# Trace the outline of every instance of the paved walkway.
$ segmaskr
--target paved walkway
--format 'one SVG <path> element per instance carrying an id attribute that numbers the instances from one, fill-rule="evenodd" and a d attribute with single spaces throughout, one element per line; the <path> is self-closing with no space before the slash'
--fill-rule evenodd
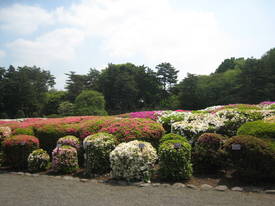
<path id="1" fill-rule="evenodd" d="M 24 176 L 9 174 L 0 174 L 0 205 L 3 206 L 85 206 L 126 206 L 130 205 L 133 206 L 140 205 L 145 206 L 149 205 L 158 206 L 172 206 L 176 205 L 191 206 L 271 206 L 275 205 L 275 195 L 251 193 L 235 192 L 229 191 L 225 192 L 211 191 L 201 191 L 184 188 L 177 189 L 172 187 L 146 187 L 124 186 L 117 186 L 100 183 L 87 182 L 83 183 L 78 181 L 72 180 L 57 179 L 45 176 L 33 177 Z"/>

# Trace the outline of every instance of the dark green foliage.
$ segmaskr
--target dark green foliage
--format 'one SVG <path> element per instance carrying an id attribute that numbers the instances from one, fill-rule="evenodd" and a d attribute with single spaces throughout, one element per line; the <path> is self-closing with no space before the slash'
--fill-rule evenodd
<path id="1" fill-rule="evenodd" d="M 192 153 L 192 161 L 194 166 L 194 170 L 198 172 L 203 172 L 210 173 L 220 169 L 224 168 L 226 164 L 226 156 L 223 150 L 223 144 L 226 138 L 221 135 L 214 133 L 203 133 L 197 140 L 194 146 Z"/>
<path id="2" fill-rule="evenodd" d="M 84 90 L 76 97 L 74 107 L 74 113 L 77 115 L 107 115 L 107 113 L 105 110 L 105 103 L 104 96 L 100 93 L 96 91 L 90 90 Z"/>
<path id="3" fill-rule="evenodd" d="M 116 139 L 113 135 L 106 133 L 96 133 L 96 134 L 86 137 L 83 143 L 86 155 L 86 170 L 87 174 L 96 173 L 100 174 L 105 173 L 110 171 L 110 162 L 109 158 L 111 151 L 116 148 L 115 147 L 118 143 Z"/>
<path id="4" fill-rule="evenodd" d="M 67 95 L 68 95 L 67 92 L 63 91 L 51 90 L 50 91 L 46 93 L 46 102 L 43 109 L 43 113 L 46 115 L 54 114 L 58 114 L 59 113 L 58 110 L 59 107 L 62 102 L 66 101 Z M 64 113 L 63 111 L 62 114 Z M 68 115 L 67 113 L 66 115 Z"/>
<path id="5" fill-rule="evenodd" d="M 32 67 L 27 67 L 27 66 L 15 68 L 11 66 L 6 70 L 2 68 L 0 74 L 0 90 L 1 94 L 0 101 L 0 112 L 4 112 L 11 118 L 17 117 L 15 118 L 30 117 L 36 115 L 41 115 L 43 111 L 44 104 L 46 103 L 46 93 L 50 87 L 54 86 L 54 78 L 49 71 L 42 70 L 39 68 L 34 66 Z"/>
<path id="6" fill-rule="evenodd" d="M 268 178 L 275 179 L 275 151 L 265 142 L 259 138 L 247 135 L 241 135 L 239 136 L 235 136 L 229 139 L 225 143 L 224 148 L 232 162 L 238 173 L 244 180 L 251 180 L 253 181 L 263 179 L 270 179 Z M 240 150 L 233 150 L 231 145 L 240 145 Z"/>
<path id="7" fill-rule="evenodd" d="M 58 114 L 60 114 L 62 116 L 70 116 L 74 114 L 74 107 L 73 103 L 72 103 L 68 101 L 63 101 L 65 102 L 61 102 L 59 105 L 57 110 Z"/>
<path id="8" fill-rule="evenodd" d="M 240 135 L 250 135 L 255 136 L 259 138 L 273 138 L 275 141 L 275 123 L 273 122 L 266 122 L 262 120 L 258 120 L 260 121 L 249 122 L 242 125 L 238 130 L 237 134 Z"/>
<path id="9" fill-rule="evenodd" d="M 179 140 L 186 141 L 188 140 L 184 137 L 178 134 L 170 133 L 169 134 L 165 134 L 160 140 L 160 144 L 168 140 Z"/>
<path id="10" fill-rule="evenodd" d="M 68 135 L 68 134 L 65 129 L 65 126 L 60 124 L 57 125 L 51 124 L 47 125 L 44 125 L 39 127 L 35 127 L 34 130 L 35 136 L 39 139 L 41 148 L 45 150 L 46 150 L 50 155 L 52 151 L 56 146 L 56 142 L 57 144 L 58 139 L 64 136 Z"/>
<path id="11" fill-rule="evenodd" d="M 27 159 L 30 153 L 34 150 L 39 148 L 39 141 L 36 137 L 27 135 L 17 135 L 5 139 L 2 144 L 3 151 L 5 155 L 5 159 L 6 159 L 8 165 L 14 168 L 17 168 L 22 169 L 27 168 L 28 163 Z"/>
<path id="12" fill-rule="evenodd" d="M 188 179 L 190 178 L 192 174 L 191 153 L 191 146 L 188 142 L 181 140 L 167 140 L 161 144 L 158 151 L 159 155 L 160 174 L 162 179 L 178 181 L 176 180 L 183 180 Z"/>

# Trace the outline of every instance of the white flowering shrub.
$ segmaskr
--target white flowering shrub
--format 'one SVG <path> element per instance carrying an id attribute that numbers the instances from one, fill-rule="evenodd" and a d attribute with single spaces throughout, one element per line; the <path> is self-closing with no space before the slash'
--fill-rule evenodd
<path id="1" fill-rule="evenodd" d="M 173 133 L 177 133 L 188 138 L 190 140 L 192 140 L 197 137 L 201 134 L 207 132 L 212 132 L 216 131 L 221 127 L 223 126 L 226 120 L 224 117 L 217 115 L 209 113 L 195 113 L 189 115 L 182 121 L 173 123 L 171 127 L 171 132 Z"/>
<path id="2" fill-rule="evenodd" d="M 28 168 L 29 170 L 34 172 L 35 171 L 41 171 L 46 170 L 48 166 L 50 161 L 50 157 L 46 151 L 42 149 L 36 149 L 38 150 L 34 150 L 28 157 Z"/>
<path id="3" fill-rule="evenodd" d="M 115 137 L 111 134 L 105 133 L 101 132 L 103 133 L 99 133 L 86 137 L 83 142 L 83 146 L 85 151 L 86 159 L 85 163 L 86 162 L 85 166 L 87 175 L 93 173 L 91 172 L 98 173 L 104 173 L 110 171 L 110 162 L 109 158 L 111 151 L 116 148 L 114 147 L 117 145 L 117 141 Z"/>
<path id="4" fill-rule="evenodd" d="M 171 130 L 171 126 L 174 122 L 178 122 L 184 120 L 187 115 L 191 113 L 189 112 L 185 112 L 169 111 L 163 111 L 158 117 L 157 121 L 162 124 L 165 130 L 170 132 Z"/>
<path id="5" fill-rule="evenodd" d="M 157 159 L 157 153 L 155 149 L 151 144 L 147 142 L 134 140 L 134 141 L 119 144 L 110 154 L 110 158 L 112 173 L 112 177 L 117 178 L 122 178 L 128 180 L 128 181 L 133 179 L 142 180 L 146 182 L 150 181 L 151 173 L 154 165 Z"/>

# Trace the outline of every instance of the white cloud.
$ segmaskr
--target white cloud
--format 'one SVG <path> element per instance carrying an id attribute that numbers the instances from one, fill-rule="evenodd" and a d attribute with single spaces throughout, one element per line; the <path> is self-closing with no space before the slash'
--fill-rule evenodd
<path id="1" fill-rule="evenodd" d="M 41 8 L 35 6 L 31 6 L 16 4 L 12 5 L 12 6 L 0 9 L 0 29 L 9 31 L 13 33 L 23 34 L 27 34 L 31 33 L 35 31 L 39 28 L 39 26 L 52 24 L 53 22 L 53 15 L 49 13 L 45 10 Z"/>
<path id="2" fill-rule="evenodd" d="M 34 40 L 30 40 L 18 39 L 10 43 L 6 46 L 13 52 L 11 52 L 13 56 L 17 61 L 18 65 L 22 64 L 26 65 L 39 65 L 46 66 L 56 61 L 67 61 L 75 58 L 75 50 L 79 44 L 84 38 L 84 33 L 76 29 L 72 29 L 66 28 L 68 29 L 58 29 L 43 35 Z"/>
<path id="3" fill-rule="evenodd" d="M 136 58 L 144 60 L 143 64 L 151 66 L 166 61 L 172 63 L 176 68 L 181 70 L 181 77 L 187 72 L 202 74 L 206 74 L 214 71 L 216 66 L 226 57 L 230 57 L 233 50 L 231 47 L 232 41 L 227 35 L 220 30 L 217 20 L 213 13 L 179 9 L 171 6 L 168 0 L 141 0 L 137 1 L 121 0 L 84 0 L 79 3 L 74 4 L 69 8 L 60 7 L 52 11 L 48 12 L 38 7 L 33 7 L 17 5 L 12 6 L 10 10 L 4 9 L 0 9 L 0 18 L 5 19 L 4 24 L 0 25 L 1 28 L 21 30 L 22 33 L 29 33 L 35 31 L 41 24 L 54 24 L 60 28 L 54 31 L 50 31 L 33 40 L 18 39 L 8 44 L 8 48 L 10 49 L 13 56 L 20 64 L 28 64 L 47 65 L 57 61 L 65 63 L 79 55 L 89 55 L 91 51 L 84 50 L 76 52 L 76 48 L 81 44 L 85 43 L 86 37 L 95 37 L 100 40 L 100 54 L 106 54 L 101 59 L 106 61 L 99 64 L 105 64 L 109 62 L 117 62 L 117 60 L 127 62 Z M 7 21 L 9 14 L 11 11 L 11 18 Z M 67 29 L 60 29 L 63 27 L 67 27 Z"/>
<path id="4" fill-rule="evenodd" d="M 186 72 L 189 71 L 195 73 L 209 73 L 226 57 L 230 55 L 231 47 L 231 41 L 226 34 L 219 30 L 218 23 L 213 13 L 207 12 L 183 11 L 171 7 L 168 0 L 141 0 L 137 1 L 121 0 L 85 0 L 80 4 L 75 4 L 68 10 L 61 8 L 56 11 L 60 22 L 72 25 L 82 29 L 89 35 L 95 35 L 104 39 L 102 48 L 110 57 L 114 58 L 125 59 L 135 56 L 141 56 L 146 60 L 145 64 L 157 64 L 163 61 L 168 61 L 175 65 L 178 69 L 182 69 Z"/>

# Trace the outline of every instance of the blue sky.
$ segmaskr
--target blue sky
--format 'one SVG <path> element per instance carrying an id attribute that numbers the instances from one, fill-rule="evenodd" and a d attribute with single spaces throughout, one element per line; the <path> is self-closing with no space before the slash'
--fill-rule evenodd
<path id="1" fill-rule="evenodd" d="M 214 0 L 210 1 L 204 0 L 191 1 L 183 0 L 141 0 L 137 1 L 121 0 L 0 0 L 0 66 L 7 67 L 11 64 L 15 66 L 34 65 L 50 71 L 56 78 L 56 88 L 63 89 L 67 77 L 63 74 L 73 70 L 83 75 L 91 68 L 104 69 L 108 63 L 119 63 L 132 62 L 136 64 L 143 64 L 153 68 L 161 62 L 171 62 L 179 71 L 180 80 L 187 72 L 198 74 L 208 74 L 214 71 L 224 58 L 237 57 L 260 57 L 271 48 L 275 47 L 275 15 L 274 11 L 275 1 L 269 0 Z"/>

